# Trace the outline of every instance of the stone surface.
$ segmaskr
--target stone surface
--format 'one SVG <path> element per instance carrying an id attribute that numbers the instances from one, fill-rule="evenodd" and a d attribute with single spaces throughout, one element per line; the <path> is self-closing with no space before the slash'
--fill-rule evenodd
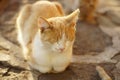
<path id="1" fill-rule="evenodd" d="M 115 16 L 120 14 L 113 14 L 111 13 L 104 16 L 102 14 L 102 20 L 101 19 L 100 21 L 101 17 L 99 17 L 99 25 L 91 25 L 87 23 L 78 21 L 76 29 L 76 38 L 73 52 L 75 57 L 72 58 L 77 60 L 73 60 L 73 61 L 67 69 L 67 70 L 61 73 L 55 74 L 42 74 L 35 70 L 31 70 L 28 65 L 24 60 L 22 56 L 22 51 L 16 39 L 17 33 L 16 35 L 15 21 L 19 10 L 22 5 L 28 3 L 32 3 L 36 1 L 34 0 L 20 0 L 22 1 L 15 0 L 11 0 L 11 2 L 4 12 L 3 13 L 5 14 L 1 14 L 0 23 L 0 80 L 101 80 L 96 70 L 95 69 L 97 65 L 99 65 L 104 68 L 108 75 L 114 80 L 120 80 L 120 37 L 119 30 L 120 32 L 119 23 L 119 17 Z M 104 19 L 106 22 L 103 21 Z M 112 14 L 112 18 L 111 16 Z M 112 24 L 112 28 L 111 26 Z"/>
<path id="2" fill-rule="evenodd" d="M 110 38 L 107 34 L 103 33 L 103 31 L 97 26 L 99 25 L 93 25 L 83 22 L 78 22 L 76 30 L 76 38 L 74 48 L 74 54 L 78 54 L 82 55 L 89 54 L 96 54 L 96 52 L 103 52 L 105 49 L 105 47 L 112 45 L 111 36 Z"/>
<path id="3" fill-rule="evenodd" d="M 114 80 L 120 80 L 120 69 L 117 68 L 112 71 L 114 78 Z"/>
<path id="4" fill-rule="evenodd" d="M 100 65 L 105 68 L 105 69 L 109 75 L 113 78 L 112 73 L 109 71 L 112 70 L 114 68 L 114 64 L 78 64 L 74 63 L 76 64 L 71 64 L 67 70 L 61 73 L 55 74 L 44 74 L 39 76 L 39 80 L 101 80 L 97 73 L 95 69 L 96 65 Z"/>
<path id="5" fill-rule="evenodd" d="M 1 53 L 0 51 L 0 61 L 9 61 L 10 60 L 10 56 L 4 53 Z"/>

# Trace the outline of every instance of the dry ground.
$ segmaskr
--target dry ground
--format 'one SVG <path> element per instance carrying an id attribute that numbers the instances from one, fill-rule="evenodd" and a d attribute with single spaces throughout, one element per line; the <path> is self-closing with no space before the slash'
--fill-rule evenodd
<path id="1" fill-rule="evenodd" d="M 21 1 L 13 0 L 16 2 L 11 2 L 4 10 L 2 14 L 1 12 L 0 19 L 0 80 L 101 80 L 96 70 L 95 69 L 96 65 L 101 65 L 113 80 L 120 80 L 120 15 L 118 14 L 113 14 L 110 12 L 107 13 L 98 17 L 99 18 L 98 21 L 99 24 L 96 25 L 92 25 L 84 22 L 78 21 L 77 25 L 76 38 L 75 43 L 73 48 L 74 48 L 73 54 L 73 59 L 71 64 L 66 71 L 63 72 L 58 74 L 42 74 L 34 70 L 30 70 L 28 67 L 21 54 L 21 49 L 16 39 L 17 33 L 16 35 L 15 21 L 20 7 L 26 3 L 19 2 Z M 31 4 L 34 1 L 30 1 Z M 106 22 L 102 21 L 105 20 Z"/>

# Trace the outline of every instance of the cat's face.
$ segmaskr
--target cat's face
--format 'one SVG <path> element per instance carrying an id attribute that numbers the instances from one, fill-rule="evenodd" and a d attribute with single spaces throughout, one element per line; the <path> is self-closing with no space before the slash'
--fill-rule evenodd
<path id="1" fill-rule="evenodd" d="M 77 11 L 72 13 L 71 15 L 63 17 L 58 17 L 47 19 L 47 20 L 43 18 L 39 18 L 38 24 L 39 24 L 40 31 L 41 37 L 42 42 L 46 45 L 48 45 L 50 49 L 56 52 L 61 52 L 59 53 L 63 52 L 72 47 L 75 37 L 75 26 L 78 16 L 79 12 L 77 9 Z"/>

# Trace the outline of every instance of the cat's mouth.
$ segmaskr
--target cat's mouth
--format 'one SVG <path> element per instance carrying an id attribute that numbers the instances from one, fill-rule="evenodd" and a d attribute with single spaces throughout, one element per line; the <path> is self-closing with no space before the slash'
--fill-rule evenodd
<path id="1" fill-rule="evenodd" d="M 64 53 L 64 51 L 58 51 L 58 53 Z"/>
<path id="2" fill-rule="evenodd" d="M 60 48 L 56 50 L 58 51 L 56 52 L 63 53 L 67 50 L 64 48 Z"/>
<path id="3" fill-rule="evenodd" d="M 64 53 L 66 51 L 65 48 L 60 48 L 58 49 L 54 49 L 53 51 L 57 53 Z"/>

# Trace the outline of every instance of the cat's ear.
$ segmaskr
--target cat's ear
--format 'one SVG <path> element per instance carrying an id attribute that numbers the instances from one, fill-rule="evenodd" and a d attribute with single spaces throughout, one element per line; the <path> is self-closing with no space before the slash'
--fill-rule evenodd
<path id="1" fill-rule="evenodd" d="M 42 31 L 40 32 L 45 32 L 43 31 L 49 28 L 49 22 L 45 19 L 41 17 L 38 19 L 38 28 Z"/>
<path id="2" fill-rule="evenodd" d="M 80 12 L 79 9 L 76 10 L 67 16 L 65 18 L 68 24 L 69 23 L 72 24 L 70 23 L 74 24 L 73 23 L 75 24 L 77 22 L 79 15 Z"/>

